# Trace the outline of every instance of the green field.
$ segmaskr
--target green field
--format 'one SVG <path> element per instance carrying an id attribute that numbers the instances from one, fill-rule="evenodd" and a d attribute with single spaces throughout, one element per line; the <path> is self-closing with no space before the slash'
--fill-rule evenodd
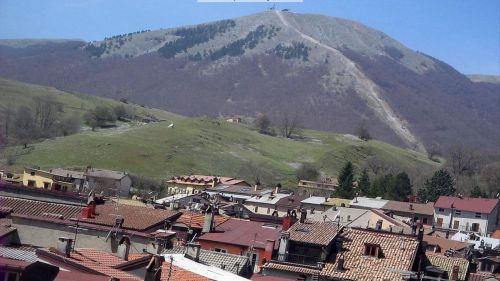
<path id="1" fill-rule="evenodd" d="M 6 169 L 18 169 L 24 165 L 39 166 L 45 169 L 59 167 L 82 168 L 89 165 L 95 167 L 126 171 L 131 173 L 160 179 L 179 174 L 202 174 L 241 177 L 251 181 L 250 166 L 257 166 L 267 184 L 279 182 L 288 185 L 293 185 L 295 181 L 295 170 L 299 162 L 311 162 L 316 164 L 325 174 L 335 176 L 347 159 L 353 161 L 357 167 L 363 167 L 366 161 L 374 157 L 387 164 L 415 175 L 425 175 L 436 169 L 438 164 L 427 159 L 426 155 L 400 148 L 378 141 L 359 141 L 354 138 L 333 133 L 304 130 L 302 140 L 293 140 L 259 134 L 249 126 L 205 118 L 187 118 L 159 110 L 137 107 L 137 109 L 153 114 L 166 121 L 148 124 L 128 123 L 115 129 L 102 129 L 94 132 L 89 130 L 74 135 L 47 140 L 34 144 L 26 151 L 19 147 L 10 147 L 7 152 L 19 154 L 15 165 Z M 75 110 L 83 111 L 92 108 L 98 103 L 108 103 L 112 104 L 117 102 L 79 94 L 64 93 L 52 88 L 34 86 L 10 81 L 0 80 L 0 102 L 4 105 L 5 97 L 9 95 L 14 104 L 29 103 L 34 95 L 51 93 L 56 95 L 68 113 Z M 173 128 L 168 127 L 173 123 Z"/>

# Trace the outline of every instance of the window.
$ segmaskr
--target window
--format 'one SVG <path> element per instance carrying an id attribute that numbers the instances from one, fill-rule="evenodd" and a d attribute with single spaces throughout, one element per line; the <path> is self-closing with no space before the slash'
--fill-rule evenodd
<path id="1" fill-rule="evenodd" d="M 373 244 L 365 243 L 365 250 L 364 255 L 366 256 L 377 257 L 378 259 L 379 255 L 379 245 L 375 244 Z"/>
<path id="2" fill-rule="evenodd" d="M 43 184 L 43 188 L 46 189 L 48 189 L 50 187 L 50 183 L 48 182 L 44 182 Z"/>
<path id="3" fill-rule="evenodd" d="M 31 176 L 35 176 L 35 172 L 33 171 L 31 172 L 30 173 Z"/>
<path id="4" fill-rule="evenodd" d="M 458 220 L 455 220 L 453 224 L 453 229 L 458 229 L 459 228 L 459 224 L 460 224 Z"/>
<path id="5" fill-rule="evenodd" d="M 428 219 L 427 218 L 423 218 L 423 224 L 428 224 Z"/>
<path id="6" fill-rule="evenodd" d="M 214 251 L 217 252 L 223 253 L 227 253 L 227 250 L 222 248 L 214 248 Z"/>
<path id="7" fill-rule="evenodd" d="M 35 187 L 35 183 L 36 185 L 35 181 L 32 180 L 28 180 L 28 187 Z"/>
<path id="8" fill-rule="evenodd" d="M 479 232 L 479 223 L 472 223 L 471 231 L 475 232 Z"/>
<path id="9" fill-rule="evenodd" d="M 455 213 L 457 215 L 461 215 L 461 211 L 460 210 L 456 210 Z"/>
<path id="10" fill-rule="evenodd" d="M 475 213 L 475 218 L 481 218 L 481 213 Z"/>
<path id="11" fill-rule="evenodd" d="M 443 218 L 437 218 L 437 222 L 436 223 L 438 227 L 442 227 L 443 222 Z"/>
<path id="12" fill-rule="evenodd" d="M 438 211 L 440 212 L 444 212 L 444 209 L 443 208 L 439 208 Z"/>

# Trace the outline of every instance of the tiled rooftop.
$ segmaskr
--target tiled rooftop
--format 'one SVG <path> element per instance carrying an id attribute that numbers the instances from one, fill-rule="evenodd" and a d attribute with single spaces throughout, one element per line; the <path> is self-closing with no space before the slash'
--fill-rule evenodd
<path id="1" fill-rule="evenodd" d="M 487 214 L 491 213 L 494 209 L 499 203 L 500 199 L 476 198 L 462 197 L 440 196 L 435 204 L 435 208 L 444 208 L 449 209 L 453 208 L 457 210 L 465 211 L 482 213 Z"/>
<path id="2" fill-rule="evenodd" d="M 425 242 L 429 245 L 438 245 L 441 250 L 440 251 L 443 255 L 446 250 L 450 250 L 452 249 L 456 251 L 460 251 L 466 248 L 467 247 L 473 245 L 468 243 L 447 239 L 443 237 L 441 237 L 428 235 L 424 235 L 423 240 Z"/>
<path id="3" fill-rule="evenodd" d="M 381 280 L 401 280 L 402 276 L 388 269 L 406 271 L 411 270 L 419 243 L 416 238 L 405 235 L 352 228 L 345 228 L 340 239 L 344 240 L 342 249 L 346 249 L 342 254 L 344 258 L 344 271 L 337 271 L 338 256 L 334 261 L 326 263 L 321 273 L 322 276 L 333 278 L 364 281 Z M 382 254 L 380 258 L 365 256 L 365 243 L 379 245 Z"/>
<path id="4" fill-rule="evenodd" d="M 382 208 L 382 209 L 390 211 L 412 213 L 433 216 L 434 212 L 434 204 L 433 202 L 425 203 L 427 204 L 421 203 L 405 202 L 397 201 L 393 201 L 391 200 L 386 203 Z"/>
<path id="5" fill-rule="evenodd" d="M 63 204 L 51 203 L 32 200 L 9 197 L 0 196 L 0 205 L 2 209 L 2 212 L 8 211 L 10 208 L 14 214 L 20 214 L 34 216 L 46 216 L 52 214 L 62 215 L 63 219 L 75 218 L 79 216 L 82 209 L 82 207 Z"/>
<path id="6" fill-rule="evenodd" d="M 176 223 L 181 223 L 187 226 L 187 227 L 200 229 L 203 228 L 204 221 L 205 217 L 205 214 L 201 213 L 189 212 L 184 212 L 176 221 Z M 214 216 L 214 225 L 217 226 L 223 223 L 229 219 L 229 217 L 219 215 L 215 215 L 217 216 Z"/>
<path id="7" fill-rule="evenodd" d="M 454 266 L 459 266 L 459 280 L 465 280 L 468 271 L 469 263 L 467 259 L 456 257 L 447 257 L 442 255 L 426 253 L 427 258 L 431 265 L 438 267 L 443 270 L 448 272 L 448 275 L 451 276 L 452 270 Z"/>
<path id="8" fill-rule="evenodd" d="M 291 226 L 287 232 L 290 234 L 290 240 L 292 241 L 315 245 L 325 246 L 329 245 L 332 241 L 338 234 L 338 228 L 336 222 L 323 222 L 307 221 L 304 223 L 297 222 Z"/>
<path id="9" fill-rule="evenodd" d="M 261 249 L 265 248 L 266 240 L 270 239 L 278 241 L 281 229 L 281 225 L 271 225 L 267 223 L 251 221 L 233 218 L 232 218 L 216 227 L 216 232 L 206 233 L 199 237 L 199 240 L 213 241 L 218 242 L 249 247 L 261 248 Z"/>
<path id="10" fill-rule="evenodd" d="M 288 272 L 292 272 L 311 275 L 317 273 L 319 273 L 319 269 L 317 267 L 313 267 L 304 265 L 299 265 L 295 263 L 280 262 L 268 261 L 264 266 L 264 268 L 269 269 L 283 271 Z"/>
<path id="11" fill-rule="evenodd" d="M 116 218 L 120 217 L 124 218 L 123 228 L 126 229 L 140 231 L 145 231 L 155 226 L 163 224 L 166 220 L 175 218 L 180 213 L 176 211 L 156 209 L 145 207 L 108 203 L 110 204 L 97 205 L 96 211 L 97 215 L 93 218 L 89 219 L 82 219 L 82 221 L 89 223 L 108 226 L 114 226 Z"/>
<path id="12" fill-rule="evenodd" d="M 36 252 L 40 254 L 45 258 L 50 258 L 63 260 L 67 263 L 72 263 L 75 265 L 82 266 L 107 276 L 112 277 L 118 278 L 122 281 L 137 281 L 142 279 L 124 271 L 119 270 L 112 267 L 109 265 L 117 262 L 108 256 L 110 254 L 97 250 L 89 251 L 90 256 L 87 256 L 83 253 L 78 251 L 71 252 L 70 257 L 66 257 L 61 253 L 51 248 L 52 249 L 40 249 Z M 127 261 L 122 260 L 122 264 Z"/>

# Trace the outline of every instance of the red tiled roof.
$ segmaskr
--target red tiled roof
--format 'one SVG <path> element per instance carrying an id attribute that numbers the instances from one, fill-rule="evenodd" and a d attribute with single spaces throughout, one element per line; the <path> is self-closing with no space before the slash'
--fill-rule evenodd
<path id="1" fill-rule="evenodd" d="M 106 252 L 91 248 L 80 248 L 76 250 L 76 253 L 100 264 L 107 266 L 112 267 L 125 263 L 126 261 L 118 257 Z"/>
<path id="2" fill-rule="evenodd" d="M 124 218 L 123 228 L 126 229 L 140 231 L 144 231 L 165 222 L 165 220 L 172 219 L 180 213 L 180 212 L 168 210 L 156 209 L 146 207 L 126 205 L 119 205 L 115 203 L 108 203 L 110 204 L 97 205 L 96 211 L 97 215 L 93 218 L 89 219 L 83 219 L 80 221 L 88 223 L 109 226 L 114 226 L 115 224 L 116 218 L 120 217 Z"/>
<path id="3" fill-rule="evenodd" d="M 62 215 L 64 219 L 76 218 L 81 214 L 82 207 L 63 204 L 51 203 L 32 200 L 16 198 L 0 196 L 0 206 L 5 209 L 10 208 L 12 209 L 12 213 L 17 214 L 27 215 L 34 216 L 45 216 L 53 214 L 57 214 Z"/>
<path id="4" fill-rule="evenodd" d="M 492 234 L 491 237 L 496 239 L 500 239 L 500 229 L 497 229 L 499 230 L 495 230 Z"/>
<path id="5" fill-rule="evenodd" d="M 162 270 L 160 280 L 163 281 L 171 280 L 186 281 L 212 281 L 212 279 L 206 277 L 184 269 L 180 267 L 173 265 L 170 264 L 170 262 L 166 261 L 162 264 Z M 169 272 L 170 274 L 170 280 L 169 277 Z"/>
<path id="6" fill-rule="evenodd" d="M 18 269 L 22 270 L 23 269 L 31 263 L 28 262 L 19 260 L 11 259 L 3 257 L 0 257 L 0 267 L 4 269 Z"/>
<path id="7" fill-rule="evenodd" d="M 265 223 L 232 218 L 231 218 L 217 227 L 216 226 L 216 231 L 211 233 L 206 233 L 199 237 L 199 240 L 218 242 L 235 245 L 258 248 L 264 249 L 267 239 L 278 241 L 281 229 L 281 225 L 275 227 Z"/>
<path id="8" fill-rule="evenodd" d="M 488 214 L 492 212 L 499 203 L 500 201 L 499 199 L 478 198 L 460 197 L 440 196 L 433 207 L 438 208 L 442 208 L 449 209 L 453 208 L 457 210 L 473 212 Z"/>
<path id="9" fill-rule="evenodd" d="M 45 249 L 41 249 L 37 250 L 37 253 L 41 253 L 45 257 L 62 260 L 67 264 L 73 263 L 73 266 L 77 266 L 86 268 L 93 272 L 102 274 L 111 277 L 119 278 L 122 281 L 137 281 L 142 279 L 124 271 L 118 270 L 105 264 L 109 262 L 107 258 L 103 257 L 99 258 L 100 260 L 104 261 L 104 263 L 91 259 L 93 258 L 88 257 L 77 251 L 71 252 L 70 257 L 66 257 L 61 253 L 51 248 L 50 250 Z M 97 252 L 93 252 L 92 257 L 96 258 L 98 252 L 107 257 L 107 253 L 95 250 Z M 126 261 L 123 261 L 124 264 Z"/>
<path id="10" fill-rule="evenodd" d="M 334 279 L 367 281 L 378 280 L 402 280 L 401 275 L 388 269 L 403 271 L 411 270 L 417 251 L 419 243 L 415 237 L 393 233 L 353 228 L 344 228 L 342 235 L 343 245 L 343 249 L 347 249 L 340 255 L 338 254 L 334 262 L 327 262 L 320 275 Z M 378 245 L 383 257 L 379 258 L 365 256 L 365 243 Z M 338 256 L 344 256 L 344 271 L 337 271 Z"/>
<path id="11" fill-rule="evenodd" d="M 177 223 L 181 223 L 191 228 L 196 228 L 200 229 L 203 228 L 205 214 L 200 213 L 188 212 L 184 212 L 176 221 Z M 215 226 L 217 226 L 223 223 L 229 219 L 229 217 L 218 215 L 214 216 Z"/>

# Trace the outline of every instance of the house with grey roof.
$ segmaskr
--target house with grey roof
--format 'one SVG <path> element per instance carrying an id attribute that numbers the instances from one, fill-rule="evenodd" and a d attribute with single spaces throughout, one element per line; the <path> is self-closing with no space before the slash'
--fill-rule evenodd
<path id="1" fill-rule="evenodd" d="M 125 172 L 115 171 L 102 169 L 98 169 L 90 167 L 86 169 L 84 174 L 85 180 L 85 190 L 94 190 L 98 194 L 102 192 L 104 196 L 128 196 L 131 188 L 132 182 L 131 177 Z"/>

